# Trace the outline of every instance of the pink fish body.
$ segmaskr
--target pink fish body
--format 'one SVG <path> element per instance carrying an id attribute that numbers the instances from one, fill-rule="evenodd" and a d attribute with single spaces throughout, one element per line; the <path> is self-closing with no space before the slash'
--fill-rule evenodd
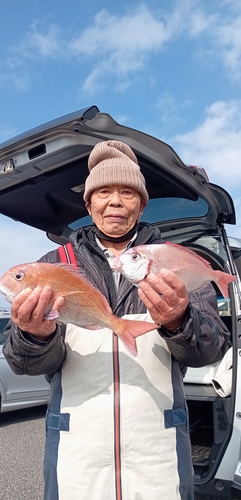
<path id="1" fill-rule="evenodd" d="M 158 274 L 163 267 L 175 273 L 185 285 L 188 292 L 192 292 L 201 288 L 211 281 L 215 282 L 224 297 L 228 298 L 228 284 L 236 280 L 235 276 L 218 270 L 213 270 L 209 262 L 192 251 L 177 244 L 166 243 L 162 244 L 142 245 L 130 248 L 115 258 L 113 263 L 112 268 L 118 271 L 122 274 L 134 284 L 138 286 L 139 281 L 143 280 L 148 273 Z"/>
<path id="2" fill-rule="evenodd" d="M 65 303 L 63 308 L 59 314 L 50 307 L 45 313 L 45 319 L 54 319 L 65 324 L 70 323 L 89 329 L 109 328 L 119 336 L 126 347 L 134 356 L 137 355 L 137 351 L 135 338 L 158 327 L 153 323 L 117 318 L 113 313 L 106 299 L 99 290 L 87 281 L 74 266 L 66 264 L 55 264 L 39 262 L 19 265 L 12 268 L 4 274 L 0 281 L 0 291 L 9 302 L 12 302 L 16 295 L 22 290 L 29 287 L 33 289 L 37 286 L 43 287 L 47 285 L 51 286 L 54 292 L 53 302 L 59 296 L 65 297 Z"/>

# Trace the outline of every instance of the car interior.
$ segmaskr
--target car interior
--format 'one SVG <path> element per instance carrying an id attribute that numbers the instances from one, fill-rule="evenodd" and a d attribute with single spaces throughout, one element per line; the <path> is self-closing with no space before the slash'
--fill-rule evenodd
<path id="1" fill-rule="evenodd" d="M 204 377 L 211 372 L 214 378 L 220 362 L 216 366 L 212 367 L 208 366 L 200 369 L 188 369 L 187 375 L 184 380 L 185 384 L 185 392 L 189 409 L 190 429 L 190 434 L 192 446 L 192 456 L 196 482 L 205 479 L 216 471 L 221 458 L 232 430 L 232 413 L 234 409 L 232 403 L 231 393 L 224 397 L 217 393 L 209 377 Z M 222 259 L 216 255 L 211 254 L 208 250 L 192 244 L 188 247 L 210 262 L 214 270 L 227 271 L 227 267 Z M 228 314 L 223 315 L 221 310 L 220 315 L 222 320 L 231 333 L 230 342 L 230 349 L 233 344 L 232 331 L 232 324 L 231 309 Z M 220 296 L 220 293 L 214 282 L 213 284 L 217 294 L 217 302 Z M 196 372 L 193 378 L 193 370 Z M 200 375 L 198 379 L 197 371 Z M 232 369 L 235 370 L 235 365 Z"/>

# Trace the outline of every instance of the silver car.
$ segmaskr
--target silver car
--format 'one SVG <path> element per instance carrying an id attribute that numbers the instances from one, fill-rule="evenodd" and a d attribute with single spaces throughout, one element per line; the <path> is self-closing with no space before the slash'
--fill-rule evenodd
<path id="1" fill-rule="evenodd" d="M 13 373 L 8 364 L 2 352 L 2 348 L 5 342 L 5 337 L 3 332 L 10 318 L 10 312 L 3 308 L 0 312 L 0 411 L 4 412 L 21 409 L 34 406 L 45 404 L 48 402 L 49 392 L 49 385 L 43 376 L 32 377 L 25 375 L 20 376 Z"/>

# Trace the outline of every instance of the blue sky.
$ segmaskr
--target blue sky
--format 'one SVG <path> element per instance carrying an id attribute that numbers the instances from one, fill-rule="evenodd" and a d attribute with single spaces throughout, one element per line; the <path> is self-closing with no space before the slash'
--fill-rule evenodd
<path id="1" fill-rule="evenodd" d="M 236 0 L 149 0 L 144 2 L 129 0 L 116 1 L 84 0 L 33 0 L 26 2 L 19 0 L 0 0 L 1 13 L 0 48 L 0 143 L 35 126 L 95 103 L 102 112 L 110 113 L 116 121 L 151 134 L 169 143 L 185 162 L 205 167 L 211 181 L 225 187 L 234 199 L 237 215 L 237 225 L 228 227 L 228 234 L 241 237 L 241 91 L 241 3 Z M 36 259 L 54 246 L 44 234 L 0 215 L 1 240 L 0 245 L 0 275 L 15 264 Z M 0 306 L 5 303 L 0 298 Z"/>

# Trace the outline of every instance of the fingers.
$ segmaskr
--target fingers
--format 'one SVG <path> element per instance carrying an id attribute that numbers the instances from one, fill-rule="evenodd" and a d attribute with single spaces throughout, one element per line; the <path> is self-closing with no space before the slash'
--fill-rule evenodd
<path id="1" fill-rule="evenodd" d="M 53 304 L 53 291 L 50 286 L 46 286 L 42 289 L 41 287 L 37 287 L 33 290 L 27 288 L 18 294 L 12 304 L 11 311 L 13 321 L 23 330 L 36 335 L 40 334 L 44 336 L 54 332 L 56 325 L 54 321 L 46 320 L 44 318 L 44 314 L 47 308 L 51 307 L 58 311 L 63 307 L 64 301 L 63 297 L 58 297 Z"/>
<path id="2" fill-rule="evenodd" d="M 188 297 L 186 289 L 183 283 L 171 272 L 164 269 L 157 275 L 150 273 L 144 280 L 140 282 L 139 286 L 141 291 L 146 295 L 148 300 L 152 303 L 157 305 L 163 306 L 163 300 L 167 304 L 171 306 L 176 304 L 180 299 L 184 298 L 188 300 Z"/>
<path id="3" fill-rule="evenodd" d="M 183 297 L 187 295 L 187 292 L 185 286 L 181 280 L 172 272 L 168 270 L 163 268 L 157 276 L 151 273 L 146 277 L 146 281 L 155 289 L 157 293 L 161 294 L 167 299 L 173 299 L 177 296 L 179 297 Z M 145 282 L 143 280 L 142 284 Z"/>
<path id="4" fill-rule="evenodd" d="M 41 323 L 43 320 L 44 314 L 51 300 L 53 293 L 52 289 L 48 286 L 44 287 L 44 288 L 39 290 L 38 286 L 29 297 L 28 299 L 32 302 L 33 308 L 30 315 L 31 318 L 34 323 L 37 324 Z"/>
<path id="5" fill-rule="evenodd" d="M 153 320 L 158 324 L 167 325 L 175 326 L 176 329 L 180 325 L 189 301 L 187 291 L 184 285 L 175 274 L 163 268 L 157 276 L 151 273 L 144 280 L 139 283 L 139 288 L 138 292 L 141 299 L 145 304 L 151 315 Z"/>
<path id="6" fill-rule="evenodd" d="M 30 315 L 34 307 L 37 303 L 41 290 L 41 288 L 40 287 L 36 287 L 33 291 L 31 288 L 27 288 L 18 293 L 12 304 L 11 308 L 11 312 L 12 318 L 14 322 L 20 318 L 25 318 Z"/>

